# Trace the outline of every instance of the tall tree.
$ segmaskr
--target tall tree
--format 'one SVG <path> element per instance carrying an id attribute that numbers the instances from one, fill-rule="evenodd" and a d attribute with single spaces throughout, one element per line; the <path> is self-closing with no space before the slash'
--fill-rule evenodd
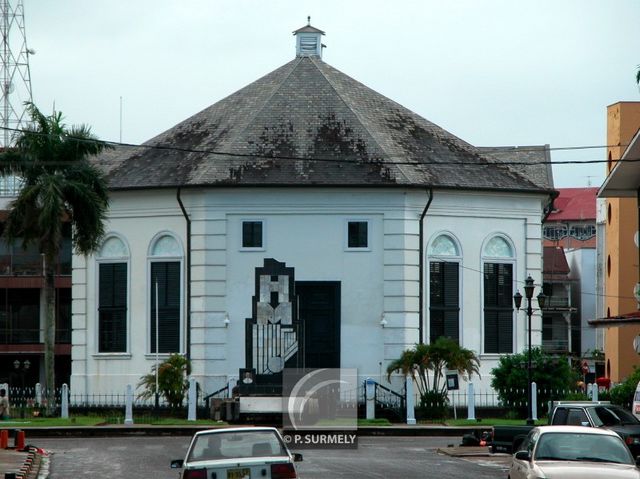
<path id="1" fill-rule="evenodd" d="M 28 103 L 27 109 L 33 123 L 20 133 L 14 147 L 7 148 L 0 153 L 0 175 L 13 175 L 21 179 L 21 187 L 17 196 L 11 203 L 4 231 L 5 240 L 9 243 L 21 242 L 23 247 L 36 244 L 44 259 L 45 295 L 44 355 L 45 385 L 48 415 L 55 409 L 55 341 L 56 319 L 54 274 L 61 245 L 63 224 L 70 221 L 72 229 L 72 242 L 75 252 L 86 256 L 96 251 L 99 246 L 104 233 L 103 223 L 108 209 L 108 193 L 106 180 L 101 172 L 89 162 L 89 158 L 106 148 L 106 144 L 91 134 L 90 128 L 84 125 L 67 128 L 59 111 L 45 117 L 35 105 Z"/>

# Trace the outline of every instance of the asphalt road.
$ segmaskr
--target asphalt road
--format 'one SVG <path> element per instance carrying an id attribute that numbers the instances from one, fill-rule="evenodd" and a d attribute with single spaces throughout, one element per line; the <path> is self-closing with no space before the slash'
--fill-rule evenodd
<path id="1" fill-rule="evenodd" d="M 359 439 L 358 450 L 303 450 L 304 461 L 297 464 L 300 476 L 307 479 L 324 478 L 379 478 L 402 477 L 410 478 L 431 477 L 458 479 L 476 479 L 503 478 L 507 475 L 504 466 L 505 460 L 483 458 L 463 459 L 437 453 L 435 449 L 459 442 L 457 438 L 437 437 L 374 437 Z M 189 437 L 145 437 L 34 439 L 33 444 L 52 452 L 49 479 L 67 479 L 71 477 L 98 477 L 102 479 L 120 478 L 135 479 L 149 478 L 160 479 L 177 479 L 178 472 L 169 468 L 170 460 L 184 457 Z"/>

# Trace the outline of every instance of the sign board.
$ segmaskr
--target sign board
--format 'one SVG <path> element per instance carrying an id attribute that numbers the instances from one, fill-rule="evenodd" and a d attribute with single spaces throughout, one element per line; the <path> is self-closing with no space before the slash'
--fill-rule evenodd
<path id="1" fill-rule="evenodd" d="M 448 390 L 457 390 L 459 389 L 459 385 L 458 374 L 456 373 L 447 373 L 446 375 L 447 387 Z"/>

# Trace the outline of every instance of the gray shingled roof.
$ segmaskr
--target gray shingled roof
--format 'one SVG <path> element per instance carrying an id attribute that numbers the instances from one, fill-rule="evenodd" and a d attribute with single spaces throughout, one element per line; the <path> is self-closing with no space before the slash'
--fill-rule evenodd
<path id="1" fill-rule="evenodd" d="M 95 161 L 105 170 L 111 189 L 122 189 L 190 186 L 261 185 L 390 186 L 537 191 L 548 190 L 548 185 L 535 184 L 493 158 L 483 156 L 480 151 L 434 124 L 331 67 L 317 57 L 299 57 L 138 147 L 120 147 L 102 154 Z"/>
<path id="2" fill-rule="evenodd" d="M 294 34 L 303 33 L 319 33 L 323 35 L 325 34 L 325 32 L 309 25 L 304 26 L 298 29 L 293 32 Z"/>
<path id="3" fill-rule="evenodd" d="M 554 189 L 553 177 L 549 145 L 534 145 L 532 146 L 512 146 L 490 147 L 478 147 L 478 150 L 484 155 L 497 161 L 508 164 L 506 166 L 519 174 L 524 175 L 533 182 L 543 189 L 552 190 Z M 517 165 L 511 164 L 513 162 L 518 163 Z"/>

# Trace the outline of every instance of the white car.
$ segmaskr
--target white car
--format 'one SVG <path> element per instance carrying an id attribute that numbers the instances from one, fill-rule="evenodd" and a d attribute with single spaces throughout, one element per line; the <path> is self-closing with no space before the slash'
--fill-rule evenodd
<path id="1" fill-rule="evenodd" d="M 242 427 L 238 428 L 221 428 L 197 432 L 192 439 L 184 459 L 171 461 L 171 468 L 183 468 L 181 479 L 248 479 L 252 478 L 277 479 L 298 478 L 294 463 L 302 460 L 302 455 L 291 453 L 286 446 L 281 435 L 275 427 Z"/>
<path id="2" fill-rule="evenodd" d="M 532 429 L 513 457 L 509 473 L 509 479 L 557 479 L 600 479 L 604 478 L 627 479 L 640 479 L 640 469 L 623 440 L 614 432 L 610 430 L 580 426 L 542 426 Z"/>

